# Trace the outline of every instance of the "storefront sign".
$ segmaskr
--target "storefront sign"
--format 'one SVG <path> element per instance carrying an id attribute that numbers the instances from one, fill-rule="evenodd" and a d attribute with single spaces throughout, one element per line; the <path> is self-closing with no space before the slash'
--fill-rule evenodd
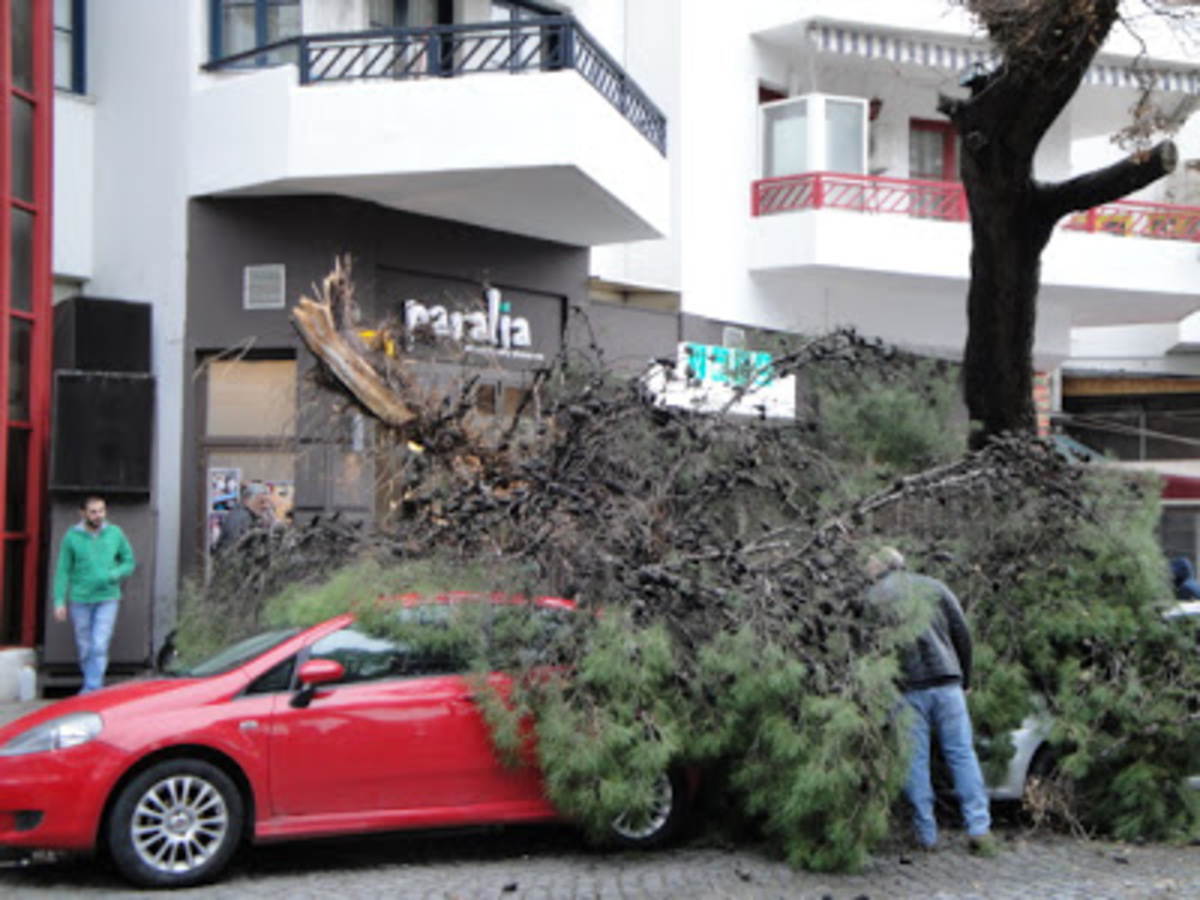
<path id="1" fill-rule="evenodd" d="M 743 415 L 765 415 L 769 417 L 795 417 L 795 376 L 775 377 L 771 355 L 765 352 L 692 343 L 680 343 L 675 368 L 653 365 L 643 381 L 659 403 L 703 412 L 726 412 Z"/>
<path id="2" fill-rule="evenodd" d="M 543 355 L 526 351 L 532 346 L 532 331 L 528 319 L 512 314 L 510 304 L 502 298 L 501 291 L 495 288 L 485 290 L 486 310 L 452 311 L 441 305 L 428 306 L 414 298 L 404 302 L 404 325 L 409 341 L 416 335 L 424 333 L 436 339 L 451 340 L 462 345 L 466 351 L 485 351 L 523 358 L 541 358 Z"/>

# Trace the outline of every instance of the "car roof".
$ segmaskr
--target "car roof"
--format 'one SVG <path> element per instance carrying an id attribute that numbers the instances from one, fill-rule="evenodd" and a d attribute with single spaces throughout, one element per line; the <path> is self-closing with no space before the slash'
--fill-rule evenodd
<path id="1" fill-rule="evenodd" d="M 501 592 L 449 591 L 436 594 L 426 594 L 414 592 L 395 595 L 384 595 L 379 598 L 379 603 L 395 603 L 408 607 L 425 605 L 460 604 L 529 605 L 545 608 L 575 610 L 576 602 L 562 598 L 547 596 L 528 597 L 524 595 Z"/>

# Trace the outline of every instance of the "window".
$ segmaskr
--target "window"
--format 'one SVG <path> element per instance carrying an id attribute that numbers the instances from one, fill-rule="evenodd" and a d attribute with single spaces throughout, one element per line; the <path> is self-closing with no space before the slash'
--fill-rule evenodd
<path id="1" fill-rule="evenodd" d="M 85 66 L 85 0 L 55 0 L 54 13 L 54 84 L 57 89 L 81 94 L 86 91 Z"/>
<path id="2" fill-rule="evenodd" d="M 353 683 L 403 677 L 413 674 L 413 661 L 408 650 L 404 645 L 390 639 L 369 635 L 355 627 L 351 626 L 319 639 L 311 649 L 310 658 L 336 661 L 344 667 L 344 675 L 340 683 Z"/>
<path id="3" fill-rule="evenodd" d="M 525 0 L 493 0 L 491 20 L 499 22 L 538 18 L 560 15 L 560 11 L 546 5 Z"/>
<path id="4" fill-rule="evenodd" d="M 265 489 L 255 511 L 264 526 L 285 526 L 290 523 L 294 500 L 296 461 L 297 376 L 295 359 L 258 359 L 202 361 L 201 400 L 203 416 L 202 454 L 204 459 L 203 500 L 205 537 L 202 544 L 209 556 L 221 544 L 226 515 L 236 508 L 243 489 L 252 484 Z"/>
<path id="5" fill-rule="evenodd" d="M 279 664 L 257 679 L 245 689 L 245 695 L 256 695 L 286 692 L 291 689 L 292 677 L 296 658 L 293 656 Z"/>
<path id="6" fill-rule="evenodd" d="M 211 54 L 214 59 L 235 55 L 297 36 L 301 33 L 301 0 L 212 0 L 211 43 Z M 284 53 L 278 51 L 253 57 L 253 65 L 273 65 L 284 61 Z"/>
<path id="7" fill-rule="evenodd" d="M 432 26 L 436 24 L 450 24 L 450 20 L 443 22 L 439 14 L 439 0 L 370 0 L 368 16 L 370 28 L 420 28 Z"/>
<path id="8" fill-rule="evenodd" d="M 11 193 L 14 198 L 31 204 L 34 199 L 35 146 L 34 122 L 35 118 L 35 107 L 34 103 L 17 94 L 13 94 L 10 108 L 11 112 Z"/>
<path id="9" fill-rule="evenodd" d="M 909 160 L 910 178 L 919 180 L 948 181 L 957 181 L 957 137 L 952 125 L 948 122 L 913 120 L 910 125 Z"/>
<path id="10" fill-rule="evenodd" d="M 865 136 L 866 132 L 864 104 L 860 101 L 827 99 L 825 105 L 825 166 L 828 171 L 840 173 L 865 174 Z"/>
<path id="11" fill-rule="evenodd" d="M 909 136 L 909 177 L 915 181 L 953 183 L 958 181 L 958 137 L 950 122 L 939 121 L 911 120 Z M 958 191 L 934 186 L 914 186 L 911 192 L 910 211 L 913 216 L 925 218 L 954 219 L 957 215 Z"/>
<path id="12" fill-rule="evenodd" d="M 805 99 L 770 104 L 763 107 L 765 135 L 764 142 L 763 176 L 768 178 L 803 173 L 810 170 L 807 147 L 808 141 L 808 105 Z"/>
<path id="13" fill-rule="evenodd" d="M 553 665 L 561 662 L 565 643 L 576 620 L 576 615 L 572 610 L 540 607 L 530 604 L 496 605 L 489 625 L 488 657 L 493 667 L 497 669 L 520 668 L 533 665 Z"/>
<path id="14" fill-rule="evenodd" d="M 762 172 L 764 178 L 803 174 L 809 172 L 825 172 L 862 175 L 866 170 L 867 100 L 812 94 L 800 97 L 762 104 Z"/>
<path id="15" fill-rule="evenodd" d="M 34 62 L 33 15 L 32 0 L 12 0 L 8 25 L 11 29 L 9 42 L 12 85 L 23 91 L 30 91 L 34 90 L 35 70 Z"/>
<path id="16" fill-rule="evenodd" d="M 294 436 L 297 401 L 296 364 L 294 360 L 213 360 L 207 366 L 207 414 L 206 433 L 211 438 L 289 438 Z"/>

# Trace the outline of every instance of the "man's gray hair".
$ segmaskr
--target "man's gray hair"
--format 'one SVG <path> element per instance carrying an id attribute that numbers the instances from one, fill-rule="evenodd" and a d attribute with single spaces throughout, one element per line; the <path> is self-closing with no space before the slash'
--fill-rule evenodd
<path id="1" fill-rule="evenodd" d="M 868 572 L 873 578 L 878 578 L 889 572 L 903 570 L 906 564 L 903 554 L 893 546 L 884 546 L 877 550 L 869 557 L 867 565 Z"/>

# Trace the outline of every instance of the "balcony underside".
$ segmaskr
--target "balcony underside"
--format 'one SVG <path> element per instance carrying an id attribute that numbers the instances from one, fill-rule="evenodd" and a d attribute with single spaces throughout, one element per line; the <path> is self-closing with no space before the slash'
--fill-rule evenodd
<path id="1" fill-rule="evenodd" d="M 903 295 L 907 306 L 919 305 L 922 297 L 942 296 L 948 291 L 965 306 L 968 284 L 967 278 L 949 279 L 940 277 L 816 266 L 793 267 L 753 273 L 757 282 L 784 296 L 790 293 L 807 294 L 833 287 L 866 297 L 884 298 Z M 1043 283 L 1039 293 L 1039 303 L 1044 307 L 1051 305 L 1069 312 L 1072 326 L 1141 325 L 1175 323 L 1200 310 L 1200 295 L 1183 293 L 1140 293 L 1111 289 L 1082 288 Z"/>
<path id="2" fill-rule="evenodd" d="M 750 225 L 750 269 L 757 279 L 807 290 L 831 281 L 885 298 L 899 284 L 909 285 L 907 293 L 917 304 L 926 289 L 951 290 L 965 300 L 970 272 L 970 228 L 965 223 L 833 210 L 817 210 L 756 218 Z M 1042 309 L 1053 307 L 1068 315 L 1072 327 L 1176 322 L 1199 308 L 1200 265 L 1195 244 L 1061 230 L 1056 233 L 1042 259 Z"/>
<path id="3" fill-rule="evenodd" d="M 262 71 L 216 76 L 198 98 L 192 123 L 191 196 L 256 196 L 323 193 L 352 197 L 407 211 L 576 246 L 589 246 L 662 237 L 669 220 L 668 161 L 611 104 L 575 73 L 482 74 L 468 79 L 299 85 L 290 65 Z"/>
<path id="4" fill-rule="evenodd" d="M 564 166 L 464 171 L 407 172 L 357 176 L 339 175 L 286 179 L 213 194 L 229 196 L 337 195 L 376 203 L 386 207 L 525 236 L 583 247 L 659 237 L 659 233 L 579 169 Z"/>

